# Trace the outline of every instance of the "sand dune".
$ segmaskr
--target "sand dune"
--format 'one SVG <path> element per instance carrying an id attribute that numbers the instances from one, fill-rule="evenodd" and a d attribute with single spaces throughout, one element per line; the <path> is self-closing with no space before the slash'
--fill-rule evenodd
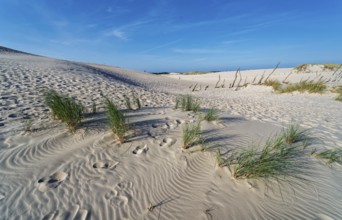
<path id="1" fill-rule="evenodd" d="M 1 97 L 0 114 L 0 219 L 339 219 L 342 214 L 342 170 L 340 165 L 327 166 L 321 161 L 309 156 L 306 161 L 311 170 L 304 174 L 306 181 L 266 182 L 260 179 L 234 179 L 228 167 L 218 168 L 214 153 L 219 148 L 225 151 L 261 144 L 290 123 L 298 123 L 304 129 L 309 129 L 311 140 L 310 150 L 342 147 L 341 123 L 342 119 L 342 103 L 334 100 L 335 93 L 315 94 L 302 93 L 275 94 L 271 87 L 253 84 L 263 75 L 267 76 L 272 70 L 242 71 L 242 78 L 248 85 L 236 89 L 227 87 L 234 81 L 235 71 L 191 76 L 180 75 L 158 76 L 136 71 L 101 65 L 63 61 L 0 49 L 0 93 Z M 182 150 L 182 129 L 185 124 L 199 121 L 199 113 L 187 112 L 174 108 L 176 97 L 181 94 L 191 94 L 201 100 L 203 108 L 215 107 L 220 110 L 220 123 L 202 122 L 202 133 L 209 147 L 207 151 Z M 43 93 L 47 89 L 52 89 L 80 100 L 90 113 L 94 101 L 97 105 L 97 114 L 86 114 L 80 129 L 71 135 L 64 124 L 52 119 L 50 111 L 44 103 Z M 132 128 L 127 143 L 120 144 L 109 129 L 104 107 L 102 94 L 112 99 L 125 113 Z M 308 72 L 291 74 L 287 80 L 291 83 L 306 79 L 333 78 L 334 72 L 320 69 L 313 69 Z M 143 108 L 139 110 L 125 110 L 124 95 L 134 96 L 141 98 Z M 270 78 L 282 81 L 293 69 L 278 69 Z M 32 132 L 24 132 L 24 118 L 33 118 Z M 214 88 L 219 76 L 225 84 L 224 88 Z M 329 87 L 341 84 L 341 80 L 326 82 Z M 198 89 L 192 91 L 197 82 Z"/>

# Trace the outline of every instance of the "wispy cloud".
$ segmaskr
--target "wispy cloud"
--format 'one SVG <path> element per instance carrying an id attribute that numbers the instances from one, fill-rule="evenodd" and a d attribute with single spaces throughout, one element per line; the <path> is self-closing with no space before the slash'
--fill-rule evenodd
<path id="1" fill-rule="evenodd" d="M 109 7 L 105 10 L 109 13 L 111 13 L 113 11 L 112 7 Z"/>
<path id="2" fill-rule="evenodd" d="M 292 12 L 285 12 L 287 13 L 283 13 L 275 15 L 266 15 L 257 19 L 253 19 L 255 22 L 241 27 L 240 30 L 234 31 L 228 34 L 229 35 L 241 35 L 252 32 L 261 30 L 262 28 L 266 28 L 278 25 L 280 25 L 284 23 L 298 19 L 299 17 L 298 15 Z"/>
<path id="3" fill-rule="evenodd" d="M 240 40 L 227 40 L 222 42 L 222 44 L 229 45 L 237 44 L 242 42 L 246 41 L 246 39 L 242 39 Z"/>
<path id="4" fill-rule="evenodd" d="M 127 13 L 131 12 L 131 8 L 117 5 L 113 6 L 109 6 L 105 8 L 101 8 L 101 12 L 102 14 L 103 10 L 109 14 L 115 14 L 116 16 L 121 15 L 127 14 Z"/>
<path id="5" fill-rule="evenodd" d="M 87 23 L 86 28 L 95 28 L 99 25 L 97 24 L 88 24 Z"/>
<path id="6" fill-rule="evenodd" d="M 252 14 L 241 14 L 243 15 L 234 16 L 227 18 L 221 19 L 217 19 L 201 21 L 191 22 L 179 24 L 179 22 L 177 22 L 177 24 L 174 20 L 172 23 L 176 23 L 168 27 L 174 31 L 178 31 L 180 30 L 194 28 L 198 27 L 214 25 L 231 23 L 235 23 L 252 16 Z"/>
<path id="7" fill-rule="evenodd" d="M 120 29 L 124 29 L 133 28 L 141 27 L 142 26 L 150 23 L 154 21 L 155 20 L 150 19 L 148 20 L 138 20 L 124 25 L 120 26 Z"/>
<path id="8" fill-rule="evenodd" d="M 47 41 L 52 44 L 57 44 L 67 46 L 74 46 L 80 44 L 88 44 L 88 45 L 99 41 L 96 39 L 92 39 L 76 38 L 72 37 L 74 38 L 60 39 L 51 39 Z"/>
<path id="9" fill-rule="evenodd" d="M 57 27 L 61 28 L 65 27 L 69 25 L 69 22 L 66 20 L 58 20 L 56 21 L 52 21 L 52 24 Z"/>
<path id="10" fill-rule="evenodd" d="M 111 31 L 107 33 L 106 32 L 106 36 L 113 36 L 121 40 L 126 40 L 128 39 L 125 32 L 119 30 L 119 29 L 115 29 Z"/>
<path id="11" fill-rule="evenodd" d="M 114 28 L 110 30 L 105 33 L 105 36 L 113 36 L 121 40 L 128 40 L 128 33 L 132 34 L 132 33 L 146 24 L 147 24 L 153 21 L 151 20 L 139 20 L 141 21 L 137 21 L 123 25 L 120 26 L 116 28 Z"/>
<path id="12" fill-rule="evenodd" d="M 173 41 L 163 44 L 152 47 L 141 52 L 141 54 L 153 51 L 154 50 L 155 50 L 167 47 L 171 45 L 173 45 L 181 41 L 182 41 L 182 39 L 178 39 L 178 40 Z"/>
<path id="13" fill-rule="evenodd" d="M 176 53 L 187 54 L 213 54 L 222 53 L 225 51 L 215 49 L 199 48 L 176 48 L 172 50 L 172 51 Z"/>
<path id="14" fill-rule="evenodd" d="M 49 40 L 50 43 L 54 44 L 58 44 L 66 46 L 70 46 L 72 43 L 70 41 L 56 40 Z"/>

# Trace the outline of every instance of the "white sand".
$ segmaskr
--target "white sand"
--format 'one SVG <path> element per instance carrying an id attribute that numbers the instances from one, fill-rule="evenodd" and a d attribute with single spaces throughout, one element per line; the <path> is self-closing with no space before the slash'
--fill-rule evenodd
<path id="1" fill-rule="evenodd" d="M 235 71 L 192 76 L 157 76 L 139 72 L 101 65 L 79 63 L 57 60 L 0 50 L 0 203 L 0 219 L 339 219 L 342 214 L 342 166 L 334 164 L 331 168 L 314 158 L 308 157 L 308 163 L 312 169 L 305 175 L 307 181 L 265 184 L 262 180 L 234 180 L 228 168 L 218 168 L 212 151 L 219 147 L 228 150 L 262 143 L 292 122 L 299 123 L 302 128 L 309 129 L 312 143 L 308 148 L 317 149 L 342 147 L 342 103 L 334 100 L 335 94 L 328 92 L 324 94 L 275 94 L 270 87 L 251 84 L 256 75 L 259 80 L 264 70 L 242 71 L 242 85 L 245 81 L 250 85 L 237 89 L 228 88 L 234 79 Z M 191 94 L 202 99 L 202 106 L 207 108 L 214 106 L 220 109 L 220 124 L 202 122 L 202 132 L 212 150 L 204 152 L 183 152 L 181 146 L 182 125 L 199 120 L 196 114 L 173 109 L 177 94 Z M 64 124 L 53 120 L 43 100 L 43 92 L 46 87 L 77 98 L 91 111 L 92 101 L 99 106 L 97 115 L 87 115 L 82 126 L 75 134 L 70 134 Z M 143 109 L 135 111 L 124 110 L 134 131 L 127 143 L 121 145 L 116 141 L 107 124 L 101 93 L 108 96 L 124 109 L 123 95 L 135 95 L 142 100 Z M 305 73 L 292 73 L 288 79 L 289 83 L 307 79 L 319 79 L 322 75 L 328 86 L 341 85 L 342 79 L 334 81 L 333 72 L 314 67 Z M 24 133 L 22 120 L 26 117 L 34 118 L 33 132 Z M 279 69 L 269 78 L 283 80 L 291 69 Z M 225 88 L 214 88 L 219 74 L 225 82 Z M 192 92 L 189 86 L 197 83 L 201 90 Z M 265 70 L 265 77 L 272 71 Z"/>

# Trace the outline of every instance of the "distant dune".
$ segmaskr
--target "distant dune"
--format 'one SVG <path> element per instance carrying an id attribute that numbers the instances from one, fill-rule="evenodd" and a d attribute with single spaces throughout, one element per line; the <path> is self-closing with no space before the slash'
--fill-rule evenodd
<path id="1" fill-rule="evenodd" d="M 0 54 L 2 53 L 6 53 L 19 54 L 23 54 L 37 56 L 37 55 L 32 54 L 16 50 L 8 48 L 1 46 L 0 47 Z"/>

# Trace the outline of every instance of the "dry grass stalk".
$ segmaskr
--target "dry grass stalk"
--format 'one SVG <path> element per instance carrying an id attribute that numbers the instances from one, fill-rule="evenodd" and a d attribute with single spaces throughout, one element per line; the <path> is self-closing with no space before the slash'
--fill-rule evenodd
<path id="1" fill-rule="evenodd" d="M 279 62 L 270 74 L 266 77 L 265 81 L 267 81 L 269 78 L 276 70 L 279 66 L 280 64 L 280 62 Z"/>
<path id="2" fill-rule="evenodd" d="M 218 85 L 221 79 L 219 74 L 219 78 L 215 86 L 215 88 L 218 88 Z"/>
<path id="3" fill-rule="evenodd" d="M 240 70 L 240 68 L 238 68 L 235 74 L 235 77 L 233 82 L 230 88 L 233 88 L 235 84 L 237 77 L 238 73 Z"/>

